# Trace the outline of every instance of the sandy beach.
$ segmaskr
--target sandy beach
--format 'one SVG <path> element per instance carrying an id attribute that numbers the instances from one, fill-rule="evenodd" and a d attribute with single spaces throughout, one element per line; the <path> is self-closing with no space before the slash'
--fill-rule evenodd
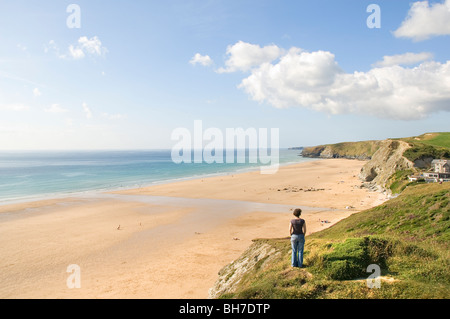
<path id="1" fill-rule="evenodd" d="M 0 298 L 207 298 L 209 289 L 214 283 L 221 268 L 238 257 L 255 238 L 287 237 L 293 208 L 302 207 L 309 234 L 330 226 L 354 213 L 378 205 L 385 200 L 384 195 L 361 189 L 357 175 L 365 162 L 352 160 L 334 159 L 307 162 L 283 167 L 275 175 L 261 175 L 259 171 L 185 181 L 111 193 L 95 193 L 66 198 L 0 206 Z M 69 289 L 67 267 L 74 264 L 79 266 L 81 288 Z"/>

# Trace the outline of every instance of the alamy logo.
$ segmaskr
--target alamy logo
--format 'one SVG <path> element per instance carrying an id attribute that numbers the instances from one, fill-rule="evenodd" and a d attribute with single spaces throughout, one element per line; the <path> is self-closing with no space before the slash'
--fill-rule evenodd
<path id="1" fill-rule="evenodd" d="M 67 27 L 71 29 L 76 28 L 81 28 L 81 9 L 79 5 L 75 4 L 71 4 L 66 8 L 66 12 L 71 14 L 67 17 L 66 23 Z"/>
<path id="2" fill-rule="evenodd" d="M 375 4 L 370 4 L 367 8 L 367 13 L 371 13 L 367 19 L 366 23 L 368 28 L 372 29 L 377 28 L 375 29 L 380 29 L 381 27 L 381 9 L 379 5 Z"/>
<path id="3" fill-rule="evenodd" d="M 67 267 L 67 273 L 71 273 L 70 274 L 67 279 L 66 282 L 68 288 L 71 289 L 77 288 L 77 289 L 81 288 L 81 271 L 80 266 L 79 266 L 75 264 L 72 264 Z"/>
<path id="4" fill-rule="evenodd" d="M 381 282 L 380 278 L 381 274 L 381 270 L 380 266 L 375 264 L 372 264 L 368 266 L 366 271 L 369 273 L 373 272 L 372 273 L 367 279 L 367 287 L 371 289 L 376 288 L 378 289 L 381 288 Z"/>
<path id="5" fill-rule="evenodd" d="M 178 164 L 185 163 L 239 163 L 260 164 L 260 168 L 261 174 L 274 174 L 278 171 L 279 165 L 279 128 L 270 128 L 270 144 L 269 141 L 269 132 L 267 128 L 249 128 L 245 130 L 242 128 L 226 128 L 225 133 L 217 128 L 209 128 L 203 131 L 203 122 L 197 119 L 194 123 L 193 135 L 188 128 L 178 128 L 173 131 L 171 138 L 175 141 L 179 141 L 172 147 L 171 157 L 173 162 Z"/>

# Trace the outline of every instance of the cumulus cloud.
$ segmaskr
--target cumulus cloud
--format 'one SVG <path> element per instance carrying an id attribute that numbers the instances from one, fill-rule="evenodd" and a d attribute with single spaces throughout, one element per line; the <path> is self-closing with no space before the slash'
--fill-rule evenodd
<path id="1" fill-rule="evenodd" d="M 433 58 L 433 54 L 428 52 L 423 52 L 421 53 L 408 53 L 390 56 L 384 56 L 382 61 L 379 61 L 374 64 L 374 66 L 379 67 L 385 67 L 397 65 L 413 65 L 425 61 L 429 60 Z"/>
<path id="2" fill-rule="evenodd" d="M 202 55 L 199 53 L 198 53 L 194 55 L 194 57 L 188 62 L 193 65 L 199 64 L 203 66 L 209 66 L 213 64 L 213 60 L 207 55 Z"/>
<path id="3" fill-rule="evenodd" d="M 76 47 L 72 45 L 70 45 L 69 48 L 69 53 L 72 58 L 76 60 L 81 59 L 85 57 L 85 55 L 84 51 L 80 47 Z"/>
<path id="4" fill-rule="evenodd" d="M 434 112 L 443 111 L 450 111 L 450 61 L 443 63 L 431 61 L 426 61 L 412 68 L 408 68 L 401 65 L 422 61 L 432 56 L 428 54 L 408 54 L 386 57 L 381 61 L 379 66 L 365 72 L 346 73 L 336 62 L 334 54 L 327 51 L 308 52 L 299 48 L 294 47 L 282 54 L 277 61 L 271 62 L 264 61 L 256 57 L 254 61 L 247 60 L 245 65 L 253 67 L 248 71 L 250 75 L 242 80 L 239 87 L 247 93 L 251 99 L 260 102 L 266 102 L 277 108 L 302 107 L 330 114 L 360 114 L 402 120 L 412 120 L 424 118 Z"/>
<path id="5" fill-rule="evenodd" d="M 82 107 L 87 119 L 91 119 L 92 117 L 92 112 L 90 108 L 88 107 L 87 103 L 83 103 L 82 106 Z"/>
<path id="6" fill-rule="evenodd" d="M 430 5 L 428 1 L 420 1 L 413 3 L 408 13 L 407 18 L 403 21 L 401 25 L 397 30 L 393 32 L 394 36 L 399 37 L 404 37 L 413 39 L 415 41 L 420 41 L 428 39 L 433 36 L 450 35 L 450 0 L 446 0 L 441 3 L 435 3 Z"/>
<path id="7" fill-rule="evenodd" d="M 87 56 L 104 56 L 108 52 L 107 48 L 102 45 L 102 43 L 97 36 L 89 38 L 85 36 L 79 38 L 76 44 L 69 45 L 67 53 L 62 53 L 59 47 L 54 40 L 49 41 L 48 45 L 43 49 L 47 53 L 51 51 L 56 54 L 57 57 L 61 59 L 72 59 L 77 60 L 85 58 Z"/>
<path id="8" fill-rule="evenodd" d="M 263 47 L 253 44 L 247 43 L 240 41 L 233 45 L 227 47 L 227 54 L 228 58 L 225 63 L 225 68 L 219 68 L 217 73 L 226 73 L 238 71 L 248 71 L 254 67 L 266 62 L 271 62 L 277 59 L 283 53 L 282 49 L 275 45 L 271 45 Z"/>
<path id="9" fill-rule="evenodd" d="M 107 53 L 107 49 L 102 45 L 102 43 L 97 36 L 95 36 L 89 39 L 85 36 L 78 38 L 78 45 L 69 45 L 69 52 L 71 57 L 75 59 L 79 59 L 83 58 L 87 55 L 98 56 L 103 56 Z"/>

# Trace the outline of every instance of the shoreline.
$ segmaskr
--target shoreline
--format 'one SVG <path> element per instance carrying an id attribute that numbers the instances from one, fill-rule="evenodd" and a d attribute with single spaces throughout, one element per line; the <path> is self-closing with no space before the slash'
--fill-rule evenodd
<path id="1" fill-rule="evenodd" d="M 292 209 L 302 205 L 306 208 L 302 215 L 308 225 L 308 234 L 324 229 L 347 217 L 382 201 L 382 195 L 353 187 L 358 184 L 355 173 L 365 164 L 360 161 L 335 159 L 331 160 L 311 161 L 280 167 L 278 174 L 265 176 L 251 172 L 184 181 L 117 192 L 0 206 L 0 252 L 3 257 L 0 261 L 0 298 L 103 298 L 202 299 L 207 297 L 220 269 L 240 256 L 256 237 L 286 237 Z M 66 283 L 68 276 L 67 265 L 78 264 L 81 270 L 81 289 L 68 289 Z M 304 187 L 308 185 L 318 190 L 292 191 L 292 187 Z M 290 185 L 289 191 L 281 191 L 280 185 Z M 356 207 L 349 209 L 344 207 L 351 201 Z"/>
<path id="2" fill-rule="evenodd" d="M 205 178 L 226 176 L 252 172 L 256 172 L 260 170 L 260 166 L 254 166 L 256 167 L 240 168 L 235 171 L 211 173 L 208 173 L 164 180 L 154 181 L 147 184 L 145 183 L 140 184 L 136 183 L 133 185 L 108 188 L 102 188 L 61 193 L 52 193 L 37 195 L 26 196 L 18 198 L 0 200 L 0 207 L 3 206 L 17 204 L 23 204 L 33 202 L 38 202 L 50 200 L 59 200 L 67 198 L 75 197 L 93 194 L 97 194 L 113 192 L 131 191 L 139 189 L 161 185 L 171 184 L 186 181 L 188 181 Z M 324 160 L 319 158 L 301 158 L 304 159 L 300 162 L 287 162 L 279 165 L 280 168 L 283 167 L 315 161 Z"/>

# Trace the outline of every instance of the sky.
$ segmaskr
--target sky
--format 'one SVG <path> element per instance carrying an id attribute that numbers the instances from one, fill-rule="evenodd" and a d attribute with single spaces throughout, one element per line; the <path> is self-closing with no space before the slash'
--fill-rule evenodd
<path id="1" fill-rule="evenodd" d="M 177 143 L 170 137 L 176 128 L 194 129 L 194 121 L 201 120 L 204 128 L 217 128 L 224 131 L 228 128 L 279 128 L 280 147 L 307 146 L 330 143 L 414 136 L 429 132 L 450 131 L 450 0 L 431 1 L 385 0 L 358 1 L 348 0 L 219 0 L 51 1 L 0 0 L 0 150 L 170 149 Z"/>

